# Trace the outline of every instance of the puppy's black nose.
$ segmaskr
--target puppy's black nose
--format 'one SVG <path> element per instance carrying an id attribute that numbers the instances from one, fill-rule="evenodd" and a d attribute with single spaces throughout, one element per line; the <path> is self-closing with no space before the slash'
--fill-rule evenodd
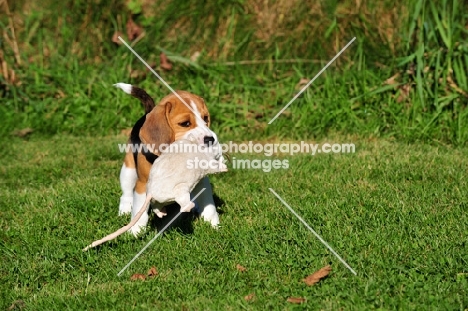
<path id="1" fill-rule="evenodd" d="M 204 139 L 204 144 L 207 146 L 213 145 L 215 141 L 214 137 L 210 136 L 205 136 Z"/>

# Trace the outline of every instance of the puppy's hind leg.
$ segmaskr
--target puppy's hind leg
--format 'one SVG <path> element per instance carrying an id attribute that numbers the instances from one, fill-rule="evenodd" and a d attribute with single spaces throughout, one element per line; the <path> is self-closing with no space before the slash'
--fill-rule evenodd
<path id="1" fill-rule="evenodd" d="M 118 216 L 126 214 L 131 213 L 134 198 L 133 197 L 133 193 L 137 179 L 137 172 L 134 166 L 133 158 L 131 154 L 132 153 L 128 153 L 125 158 L 125 162 L 122 166 L 120 174 L 120 183 L 122 191 L 122 195 L 120 199 L 119 209 Z"/>
<path id="2" fill-rule="evenodd" d="M 200 216 L 206 221 L 210 222 L 215 229 L 220 223 L 219 218 L 214 201 L 213 196 L 212 188 L 210 183 L 208 177 L 205 177 L 197 184 L 192 192 L 192 195 L 195 195 L 201 191 L 204 187 L 205 189 L 199 196 L 196 200 L 200 211 Z"/>
<path id="3" fill-rule="evenodd" d="M 138 180 L 135 188 L 134 195 L 134 199 L 132 209 L 132 219 L 134 219 L 140 210 L 144 203 L 146 199 L 146 195 L 145 188 L 146 184 Z M 149 217 L 148 213 L 143 213 L 141 217 L 137 221 L 133 227 L 132 225 L 131 231 L 135 237 L 140 233 L 142 229 L 146 227 L 147 223 L 148 223 Z"/>

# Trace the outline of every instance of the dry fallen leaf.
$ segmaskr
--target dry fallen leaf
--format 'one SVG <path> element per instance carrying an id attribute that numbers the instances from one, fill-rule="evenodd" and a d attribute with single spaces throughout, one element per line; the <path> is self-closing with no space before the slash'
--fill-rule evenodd
<path id="1" fill-rule="evenodd" d="M 3 76 L 4 81 L 8 84 L 16 85 L 18 86 L 22 84 L 22 83 L 16 75 L 15 71 L 11 68 L 10 69 L 8 63 L 4 60 L 3 55 L 3 53 L 0 49 L 0 76 Z"/>
<path id="2" fill-rule="evenodd" d="M 306 300 L 305 298 L 299 297 L 289 297 L 288 299 L 287 297 L 287 302 L 288 302 L 296 304 L 300 304 L 305 302 Z"/>
<path id="3" fill-rule="evenodd" d="M 140 36 L 143 32 L 143 28 L 136 24 L 130 16 L 126 24 L 127 35 L 129 40 L 132 41 L 136 38 Z"/>
<path id="4" fill-rule="evenodd" d="M 298 84 L 301 85 L 306 85 L 310 80 L 307 78 L 301 78 Z"/>
<path id="5" fill-rule="evenodd" d="M 146 72 L 141 70 L 132 70 L 130 73 L 130 78 L 135 79 L 142 78 L 146 77 Z"/>
<path id="6" fill-rule="evenodd" d="M 198 51 L 197 51 L 195 52 L 194 52 L 190 58 L 190 59 L 192 62 L 196 62 L 200 56 L 202 54 Z"/>
<path id="7" fill-rule="evenodd" d="M 152 266 L 154 267 L 152 267 L 149 269 L 147 274 L 149 275 L 147 276 L 153 277 L 157 275 L 158 275 L 158 271 L 157 271 L 156 267 Z"/>
<path id="8" fill-rule="evenodd" d="M 148 62 L 148 63 L 151 68 L 155 68 L 157 64 L 154 62 Z M 148 72 L 152 71 L 148 68 L 146 68 L 146 71 Z"/>
<path id="9" fill-rule="evenodd" d="M 297 89 L 301 89 L 306 85 L 308 84 L 310 80 L 306 78 L 301 78 L 299 82 L 298 83 L 295 88 Z"/>
<path id="10" fill-rule="evenodd" d="M 330 265 L 328 265 L 324 267 L 308 276 L 304 279 L 302 280 L 309 286 L 319 282 L 322 279 L 328 276 L 330 272 L 332 269 Z"/>
<path id="11" fill-rule="evenodd" d="M 399 83 L 395 81 L 397 80 L 396 79 L 400 76 L 400 73 L 397 73 L 383 82 L 385 83 L 383 84 L 388 85 L 394 85 Z"/>
<path id="12" fill-rule="evenodd" d="M 408 83 L 398 88 L 400 91 L 399 95 L 396 101 L 399 103 L 403 102 L 409 96 L 411 89 L 411 85 Z"/>
<path id="13" fill-rule="evenodd" d="M 468 93 L 463 90 L 455 83 L 450 75 L 448 76 L 447 77 L 447 81 L 450 87 L 454 89 L 457 92 L 461 94 L 466 97 L 468 97 Z"/>
<path id="14" fill-rule="evenodd" d="M 64 92 L 59 89 L 58 91 L 57 89 L 57 94 L 54 96 L 57 98 L 65 98 L 66 96 Z"/>
<path id="15" fill-rule="evenodd" d="M 20 137 L 24 137 L 32 133 L 33 131 L 33 129 L 31 128 L 24 128 L 26 129 L 19 130 L 14 132 L 13 135 Z"/>
<path id="16" fill-rule="evenodd" d="M 237 264 L 236 267 L 237 270 L 241 272 L 244 272 L 248 269 L 244 267 L 239 264 Z"/>
<path id="17" fill-rule="evenodd" d="M 9 308 L 7 308 L 8 311 L 12 310 L 23 309 L 26 305 L 24 301 L 22 300 L 15 300 Z"/>
<path id="18" fill-rule="evenodd" d="M 112 42 L 117 43 L 115 44 L 121 45 L 123 44 L 121 40 L 120 42 L 119 36 L 122 37 L 123 37 L 123 33 L 119 31 L 115 31 L 112 37 Z"/>
<path id="19" fill-rule="evenodd" d="M 163 69 L 168 71 L 172 69 L 172 65 L 167 57 L 164 53 L 161 53 L 160 56 L 160 67 Z"/>
<path id="20" fill-rule="evenodd" d="M 145 70 L 133 69 L 129 64 L 127 67 L 128 73 L 129 71 L 130 78 L 135 79 L 145 78 L 147 74 L 147 70 Z"/>
<path id="21" fill-rule="evenodd" d="M 245 296 L 244 298 L 246 301 L 250 301 L 255 298 L 255 294 L 253 293 L 250 294 Z"/>
<path id="22" fill-rule="evenodd" d="M 147 277 L 143 274 L 139 274 L 135 273 L 137 274 L 133 274 L 130 279 L 133 281 L 136 280 L 145 280 L 146 278 Z"/>

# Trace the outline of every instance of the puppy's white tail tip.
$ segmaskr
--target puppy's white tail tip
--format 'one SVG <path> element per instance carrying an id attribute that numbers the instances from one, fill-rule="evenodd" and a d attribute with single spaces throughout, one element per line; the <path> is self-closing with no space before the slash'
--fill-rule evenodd
<path id="1" fill-rule="evenodd" d="M 112 86 L 122 89 L 125 93 L 130 94 L 131 94 L 132 90 L 132 86 L 131 84 L 121 83 L 117 83 Z"/>

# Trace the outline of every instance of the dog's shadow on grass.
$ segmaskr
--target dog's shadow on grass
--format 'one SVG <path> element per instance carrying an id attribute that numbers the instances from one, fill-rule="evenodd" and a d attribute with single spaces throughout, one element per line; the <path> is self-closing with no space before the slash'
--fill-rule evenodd
<path id="1" fill-rule="evenodd" d="M 165 231 L 176 229 L 180 230 L 182 234 L 192 234 L 194 229 L 193 226 L 193 222 L 200 216 L 195 212 L 188 212 L 186 213 L 181 213 L 169 226 Z M 159 218 L 153 214 L 150 219 L 150 225 L 152 229 L 156 229 L 157 232 L 161 232 L 177 215 L 180 211 L 180 206 L 175 203 L 166 207 L 167 214 L 164 218 Z M 214 194 L 214 201 L 219 215 L 226 213 L 221 209 L 225 203 L 221 198 Z"/>
<path id="2" fill-rule="evenodd" d="M 156 232 L 160 232 L 178 215 L 180 211 L 180 206 L 175 203 L 170 205 L 166 206 L 167 215 L 162 218 L 158 218 L 157 216 L 153 214 L 150 219 L 151 219 L 150 224 L 152 229 L 156 229 Z M 193 226 L 192 224 L 195 217 L 190 211 L 186 213 L 181 213 L 169 226 L 165 231 L 166 232 L 170 230 L 176 229 L 180 230 L 182 234 L 193 234 Z"/>

